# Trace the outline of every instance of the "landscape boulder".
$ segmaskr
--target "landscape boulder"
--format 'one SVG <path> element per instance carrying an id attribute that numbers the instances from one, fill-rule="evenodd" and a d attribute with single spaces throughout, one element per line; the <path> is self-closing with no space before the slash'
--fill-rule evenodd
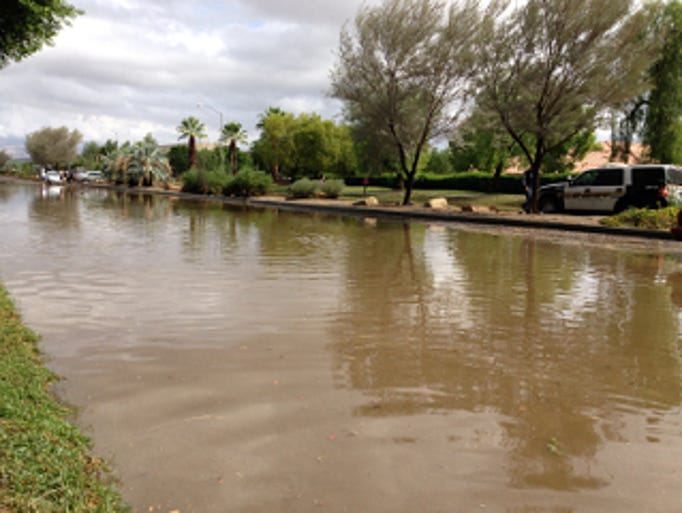
<path id="1" fill-rule="evenodd" d="M 376 197 L 370 196 L 357 201 L 352 205 L 357 206 L 378 206 L 379 202 Z"/>
<path id="2" fill-rule="evenodd" d="M 436 210 L 444 210 L 448 208 L 448 202 L 446 198 L 441 197 L 435 198 L 430 199 L 426 202 L 424 206 Z"/>

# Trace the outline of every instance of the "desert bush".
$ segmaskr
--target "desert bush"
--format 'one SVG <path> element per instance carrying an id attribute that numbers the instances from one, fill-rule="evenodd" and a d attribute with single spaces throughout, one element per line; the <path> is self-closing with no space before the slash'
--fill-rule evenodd
<path id="1" fill-rule="evenodd" d="M 308 178 L 301 178 L 295 182 L 289 187 L 289 191 L 292 197 L 297 198 L 308 198 L 312 197 L 316 194 L 318 186 L 318 182 L 311 180 Z"/>
<path id="2" fill-rule="evenodd" d="M 252 169 L 246 169 L 239 171 L 234 177 L 229 178 L 224 187 L 223 192 L 226 196 L 230 196 L 247 197 L 264 195 L 268 193 L 272 186 L 272 178 L 266 173 Z"/>
<path id="3" fill-rule="evenodd" d="M 225 186 L 230 179 L 226 172 L 219 170 L 212 170 L 206 171 L 194 168 L 186 172 L 182 176 L 182 191 L 191 193 L 221 195 Z"/>
<path id="4" fill-rule="evenodd" d="M 341 194 L 343 190 L 345 185 L 343 180 L 339 179 L 333 180 L 325 180 L 320 186 L 320 191 L 325 197 L 334 199 L 338 198 Z"/>
<path id="5" fill-rule="evenodd" d="M 668 230 L 677 225 L 677 215 L 680 210 L 679 207 L 667 207 L 659 209 L 643 209 L 631 208 L 612 216 L 602 219 L 600 224 L 613 227 L 633 227 L 645 229 L 649 229 Z"/>

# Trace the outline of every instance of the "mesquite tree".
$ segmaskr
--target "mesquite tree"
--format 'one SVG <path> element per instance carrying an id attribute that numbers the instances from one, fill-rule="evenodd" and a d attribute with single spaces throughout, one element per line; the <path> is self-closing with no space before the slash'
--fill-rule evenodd
<path id="1" fill-rule="evenodd" d="M 496 20 L 491 34 L 478 50 L 480 68 L 478 106 L 496 114 L 501 124 L 522 150 L 535 176 L 533 211 L 537 211 L 541 167 L 546 155 L 560 148 L 582 131 L 594 129 L 598 116 L 606 110 L 640 94 L 648 88 L 646 71 L 659 48 L 660 35 L 650 28 L 660 4 L 641 4 L 632 0 L 529 0 L 521 6 Z"/>
<path id="2" fill-rule="evenodd" d="M 438 136 L 447 134 L 454 120 L 454 114 L 462 105 L 476 57 L 473 49 L 480 34 L 482 14 L 476 1 L 470 0 L 452 4 L 447 9 L 443 3 L 433 0 L 385 0 L 380 6 L 364 6 L 357 14 L 353 28 L 344 28 L 341 34 L 338 63 L 332 73 L 332 95 L 344 102 L 346 118 L 353 124 L 363 127 L 363 132 L 373 133 L 377 140 L 386 140 L 393 148 L 400 166 L 402 178 L 406 187 L 403 204 L 409 204 L 414 180 L 420 160 L 429 141 Z"/>

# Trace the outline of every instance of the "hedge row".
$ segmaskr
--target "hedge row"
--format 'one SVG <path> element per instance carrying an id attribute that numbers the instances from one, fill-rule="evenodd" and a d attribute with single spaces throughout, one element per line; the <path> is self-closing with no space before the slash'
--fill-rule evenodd
<path id="1" fill-rule="evenodd" d="M 503 175 L 496 179 L 490 173 L 474 172 L 466 172 L 449 175 L 442 175 L 422 174 L 417 177 L 414 185 L 416 189 L 429 190 L 461 190 L 485 192 L 493 192 L 514 194 L 523 192 L 520 175 Z M 399 179 L 396 174 L 369 177 L 369 185 L 374 186 L 393 188 L 399 188 Z M 541 175 L 541 184 L 544 184 L 567 180 L 569 174 L 555 174 Z M 349 186 L 364 186 L 365 177 L 347 177 L 344 182 Z"/>

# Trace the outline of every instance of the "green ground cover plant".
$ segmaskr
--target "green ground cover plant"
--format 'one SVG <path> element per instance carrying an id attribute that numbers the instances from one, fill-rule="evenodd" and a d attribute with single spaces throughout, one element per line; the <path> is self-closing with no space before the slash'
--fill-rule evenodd
<path id="1" fill-rule="evenodd" d="M 197 168 L 193 168 L 182 175 L 182 191 L 185 192 L 199 194 L 206 194 L 221 195 L 230 178 L 226 172 L 221 170 L 205 170 Z"/>
<path id="2" fill-rule="evenodd" d="M 103 461 L 90 455 L 90 442 L 69 419 L 73 412 L 57 400 L 51 392 L 51 385 L 59 378 L 46 368 L 37 346 L 38 336 L 22 325 L 15 308 L 5 289 L 0 285 L 0 511 L 16 513 L 43 513 L 120 512 L 129 511 L 113 487 L 111 477 Z"/>
<path id="3" fill-rule="evenodd" d="M 680 207 L 668 207 L 659 209 L 641 209 L 631 208 L 612 216 L 606 217 L 600 221 L 604 226 L 619 227 L 632 227 L 645 229 L 664 230 L 668 230 L 677 225 L 677 216 L 680 210 Z"/>
<path id="4" fill-rule="evenodd" d="M 290 185 L 289 192 L 293 198 L 308 198 L 312 197 L 316 194 L 318 187 L 318 182 L 311 180 L 308 178 L 301 178 Z"/>
<path id="5" fill-rule="evenodd" d="M 227 196 L 248 197 L 266 195 L 272 187 L 272 178 L 266 173 L 252 169 L 247 168 L 239 171 L 237 174 L 228 179 L 224 187 L 223 194 Z"/>
<path id="6" fill-rule="evenodd" d="M 343 180 L 339 179 L 332 179 L 323 181 L 320 186 L 320 191 L 326 198 L 335 199 L 339 198 L 339 197 L 343 191 L 345 185 Z"/>

